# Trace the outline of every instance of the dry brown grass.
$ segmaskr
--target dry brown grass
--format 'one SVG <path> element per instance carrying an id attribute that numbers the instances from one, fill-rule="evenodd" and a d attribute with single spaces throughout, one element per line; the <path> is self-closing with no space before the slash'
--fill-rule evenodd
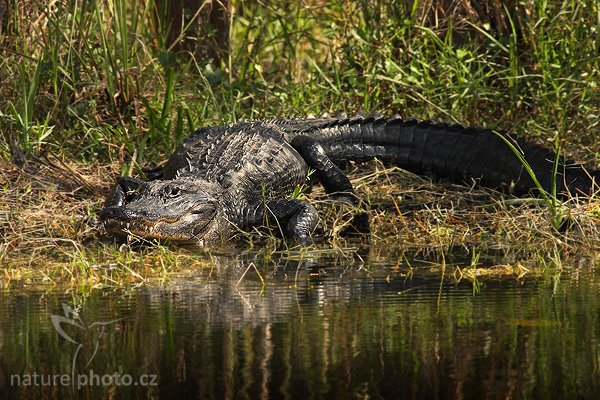
<path id="1" fill-rule="evenodd" d="M 567 257 L 571 255 L 595 254 L 600 248 L 600 202 L 597 198 L 574 201 L 568 209 L 574 224 L 568 231 L 560 233 L 552 229 L 546 209 L 535 202 L 504 197 L 492 191 L 447 184 L 436 184 L 394 168 L 387 168 L 375 162 L 355 168 L 350 174 L 362 203 L 359 208 L 367 211 L 370 217 L 371 234 L 360 239 L 350 239 L 340 236 L 358 209 L 336 206 L 322 200 L 323 190 L 318 186 L 308 197 L 320 207 L 322 216 L 318 230 L 330 239 L 297 253 L 302 257 L 339 256 L 348 260 L 360 260 L 366 247 L 370 263 L 397 261 L 410 265 L 409 259 L 419 258 L 429 260 L 431 271 L 460 278 L 491 275 L 522 275 L 553 258 Z M 33 161 L 20 168 L 5 160 L 0 161 L 0 178 L 3 183 L 0 216 L 0 280 L 4 285 L 17 282 L 28 284 L 43 283 L 96 287 L 106 285 L 118 286 L 163 281 L 172 275 L 213 265 L 212 253 L 154 244 L 141 246 L 119 245 L 104 237 L 95 224 L 94 211 L 100 207 L 117 172 L 117 166 L 85 165 L 48 156 L 42 160 Z M 465 266 L 465 259 L 484 253 L 498 251 L 514 254 L 509 260 L 498 258 Z M 263 245 L 272 252 L 281 252 L 273 239 Z M 218 249 L 220 253 L 235 259 L 236 249 Z M 463 254 L 461 261 L 454 261 L 451 254 Z"/>
<path id="2" fill-rule="evenodd" d="M 43 276 L 64 277 L 69 274 L 65 268 L 68 263 L 68 255 L 80 250 L 86 245 L 86 241 L 92 234 L 93 228 L 88 223 L 93 211 L 101 201 L 100 195 L 106 188 L 100 180 L 111 173 L 109 168 L 96 165 L 86 166 L 63 162 L 57 159 L 32 161 L 20 168 L 5 160 L 0 160 L 0 181 L 4 182 L 2 189 L 2 210 L 0 218 L 0 230 L 2 238 L 0 245 L 0 263 L 5 280 L 35 278 L 35 270 Z"/>
<path id="3" fill-rule="evenodd" d="M 596 197 L 571 199 L 567 204 L 566 211 L 572 226 L 564 232 L 557 232 L 552 228 L 547 210 L 539 199 L 524 199 L 511 197 L 491 190 L 444 183 L 434 183 L 396 168 L 388 168 L 377 162 L 366 169 L 364 165 L 354 168 L 352 181 L 364 208 L 369 211 L 371 224 L 371 243 L 384 243 L 409 249 L 432 247 L 450 248 L 458 246 L 496 248 L 514 247 L 525 253 L 558 248 L 565 254 L 600 249 L 600 199 Z M 342 231 L 351 221 L 352 209 L 342 213 L 332 207 L 325 207 L 324 230 L 332 226 L 334 233 Z M 311 197 L 318 198 L 324 194 L 318 189 Z"/>

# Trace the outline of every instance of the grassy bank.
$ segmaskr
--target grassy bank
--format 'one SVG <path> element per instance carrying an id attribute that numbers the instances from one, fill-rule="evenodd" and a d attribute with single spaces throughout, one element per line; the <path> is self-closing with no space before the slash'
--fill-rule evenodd
<path id="1" fill-rule="evenodd" d="M 249 2 L 233 2 L 223 16 L 224 26 L 207 23 L 203 8 L 198 15 L 203 21 L 174 36 L 164 1 L 68 0 L 44 3 L 9 0 L 2 3 L 0 49 L 0 106 L 2 195 L 0 260 L 6 280 L 45 275 L 49 281 L 64 277 L 108 283 L 121 281 L 124 275 L 139 282 L 148 264 L 165 273 L 161 261 L 168 252 L 171 260 L 179 255 L 162 247 L 131 252 L 111 244 L 98 247 L 98 235 L 92 216 L 116 175 L 138 173 L 141 166 L 160 162 L 190 131 L 203 125 L 226 123 L 248 118 L 286 117 L 365 110 L 450 121 L 507 130 L 553 146 L 557 138 L 566 154 L 597 167 L 600 161 L 600 11 L 594 0 L 506 2 L 502 8 L 477 6 L 478 2 L 460 1 L 446 8 L 423 1 L 388 5 L 377 1 L 308 1 L 297 4 L 271 6 Z M 576 217 L 575 228 L 565 234 L 553 231 L 545 207 L 493 202 L 495 196 L 447 186 L 431 186 L 397 172 L 370 166 L 353 174 L 369 209 L 373 208 L 373 238 L 392 241 L 408 248 L 435 245 L 443 249 L 455 246 L 520 246 L 546 254 L 557 252 L 583 253 L 598 247 L 597 224 L 600 212 L 597 198 L 570 204 L 564 211 Z M 345 223 L 324 208 L 324 231 Z M 411 201 L 427 207 L 410 208 Z"/>

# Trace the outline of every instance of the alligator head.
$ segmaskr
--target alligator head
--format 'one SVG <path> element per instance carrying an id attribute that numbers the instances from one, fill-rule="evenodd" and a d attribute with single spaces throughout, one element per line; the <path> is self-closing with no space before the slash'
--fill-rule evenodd
<path id="1" fill-rule="evenodd" d="M 112 194 L 107 200 L 105 207 L 98 212 L 99 219 L 106 231 L 119 235 L 129 235 L 152 239 L 167 239 L 171 241 L 202 243 L 218 240 L 227 228 L 227 225 L 219 214 L 221 207 L 223 190 L 218 184 L 200 180 L 183 179 L 159 180 L 145 182 L 130 178 L 120 178 Z"/>

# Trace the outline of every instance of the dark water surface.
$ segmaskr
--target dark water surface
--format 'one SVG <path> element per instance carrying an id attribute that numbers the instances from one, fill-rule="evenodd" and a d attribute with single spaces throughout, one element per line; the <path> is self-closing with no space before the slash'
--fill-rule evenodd
<path id="1" fill-rule="evenodd" d="M 414 260 L 412 278 L 405 263 L 331 260 L 318 257 L 296 261 L 248 259 L 216 261 L 214 268 L 195 271 L 164 286 L 95 291 L 85 294 L 11 287 L 0 293 L 0 398 L 282 398 L 298 399 L 313 398 L 508 399 L 513 398 L 600 399 L 600 272 L 586 259 L 536 278 L 490 277 L 477 283 L 449 278 Z"/>

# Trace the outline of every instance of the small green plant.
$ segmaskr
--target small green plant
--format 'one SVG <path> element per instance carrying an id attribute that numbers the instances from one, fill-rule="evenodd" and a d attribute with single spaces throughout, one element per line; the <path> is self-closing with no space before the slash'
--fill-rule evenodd
<path id="1" fill-rule="evenodd" d="M 303 183 L 304 184 L 295 187 L 291 195 L 291 198 L 298 199 L 306 196 L 306 194 L 310 188 L 310 185 Z M 310 182 L 311 176 L 315 171 L 311 168 L 309 166 L 308 170 L 306 180 Z"/>
<path id="2" fill-rule="evenodd" d="M 560 151 L 558 137 L 555 141 L 555 148 L 556 154 L 553 166 L 551 185 L 550 192 L 547 191 L 539 181 L 534 170 L 526 159 L 523 153 L 507 138 L 500 132 L 494 131 L 495 134 L 503 140 L 503 141 L 517 157 L 533 181 L 549 211 L 550 215 L 550 221 L 552 226 L 557 232 L 563 226 L 566 204 L 557 198 L 556 185 L 556 181 L 558 174 L 558 167 L 560 163 Z"/>
<path id="3" fill-rule="evenodd" d="M 12 123 L 13 129 L 17 134 L 15 142 L 25 154 L 29 156 L 39 149 L 48 137 L 52 134 L 53 126 L 49 124 L 50 118 L 50 114 L 46 115 L 44 122 L 40 124 L 36 121 L 35 114 L 36 99 L 41 88 L 41 83 L 43 72 L 47 66 L 43 59 L 26 59 L 18 69 L 16 69 L 18 76 L 20 97 L 14 101 L 8 100 L 8 121 Z M 29 76 L 31 63 L 34 63 L 33 75 Z"/>

